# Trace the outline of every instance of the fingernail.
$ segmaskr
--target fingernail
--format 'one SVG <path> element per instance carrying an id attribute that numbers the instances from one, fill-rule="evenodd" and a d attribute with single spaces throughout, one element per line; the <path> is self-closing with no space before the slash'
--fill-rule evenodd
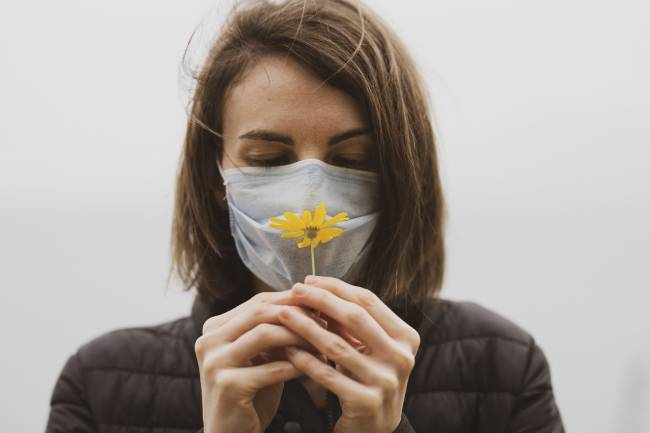
<path id="1" fill-rule="evenodd" d="M 313 275 L 307 275 L 305 279 L 305 283 L 309 284 L 310 283 L 317 283 L 318 281 L 318 277 Z"/>

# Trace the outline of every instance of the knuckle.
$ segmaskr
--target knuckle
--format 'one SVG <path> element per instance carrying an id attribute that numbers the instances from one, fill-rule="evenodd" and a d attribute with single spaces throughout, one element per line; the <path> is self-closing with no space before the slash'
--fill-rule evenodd
<path id="1" fill-rule="evenodd" d="M 415 364 L 415 357 L 411 353 L 407 353 L 400 351 L 396 357 L 396 363 L 398 368 L 400 372 L 407 374 L 411 372 Z"/>
<path id="2" fill-rule="evenodd" d="M 396 376 L 391 374 L 383 374 L 379 376 L 378 381 L 379 387 L 383 390 L 390 392 L 397 390 L 399 386 L 399 382 Z"/>
<path id="3" fill-rule="evenodd" d="M 318 369 L 319 381 L 326 387 L 331 386 L 335 383 L 337 373 L 336 370 L 330 367 L 322 368 Z"/>
<path id="4" fill-rule="evenodd" d="M 351 309 L 351 311 L 346 314 L 346 321 L 354 328 L 360 327 L 365 323 L 367 319 L 367 315 L 366 311 L 362 308 L 357 306 Z"/>
<path id="5" fill-rule="evenodd" d="M 237 381 L 235 375 L 231 371 L 226 369 L 222 369 L 213 374 L 215 386 L 219 388 L 222 392 L 235 389 L 237 385 Z"/>
<path id="6" fill-rule="evenodd" d="M 197 357 L 202 357 L 206 349 L 205 344 L 205 340 L 206 339 L 201 336 L 199 336 L 196 340 L 194 346 L 194 350 Z"/>
<path id="7" fill-rule="evenodd" d="M 365 307 L 370 307 L 375 305 L 378 300 L 377 295 L 369 289 L 360 287 L 358 295 L 358 300 L 361 305 Z"/>
<path id="8" fill-rule="evenodd" d="M 417 352 L 421 343 L 421 338 L 418 332 L 415 330 L 411 328 L 412 329 L 411 336 L 412 347 L 414 348 L 413 353 Z"/>
<path id="9" fill-rule="evenodd" d="M 205 321 L 202 328 L 202 334 L 205 334 L 210 331 L 217 326 L 219 322 L 218 317 L 220 316 L 212 316 Z"/>
<path id="10" fill-rule="evenodd" d="M 259 317 L 264 313 L 265 309 L 261 304 L 254 304 L 249 310 L 249 312 L 250 316 L 255 317 Z"/>
<path id="11" fill-rule="evenodd" d="M 264 303 L 270 300 L 272 293 L 270 292 L 263 291 L 255 294 L 253 297 L 257 302 Z"/>
<path id="12" fill-rule="evenodd" d="M 383 404 L 383 400 L 381 392 L 370 392 L 363 400 L 364 404 L 363 405 L 366 410 L 370 413 L 376 413 L 381 412 Z"/>
<path id="13" fill-rule="evenodd" d="M 327 356 L 334 359 L 340 359 L 346 355 L 348 351 L 348 347 L 346 343 L 342 339 L 338 338 L 335 338 L 326 345 L 325 350 Z"/>
<path id="14" fill-rule="evenodd" d="M 210 379 L 215 379 L 217 375 L 219 370 L 219 366 L 218 362 L 214 359 L 206 359 L 201 364 L 201 369 L 206 377 Z"/>
<path id="15" fill-rule="evenodd" d="M 254 331 L 255 339 L 259 341 L 266 341 L 272 338 L 275 334 L 275 326 L 265 322 L 266 323 L 261 323 L 255 326 Z"/>

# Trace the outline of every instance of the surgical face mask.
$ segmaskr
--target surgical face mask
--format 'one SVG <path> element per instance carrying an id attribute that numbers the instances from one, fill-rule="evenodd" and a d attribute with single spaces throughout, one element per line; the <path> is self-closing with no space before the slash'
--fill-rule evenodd
<path id="1" fill-rule="evenodd" d="M 284 218 L 283 213 L 287 211 L 300 215 L 307 209 L 313 212 L 320 202 L 324 202 L 327 213 L 326 220 L 341 212 L 346 212 L 349 219 L 334 225 L 343 229 L 342 235 L 314 247 L 316 274 L 336 277 L 354 284 L 370 248 L 370 237 L 378 220 L 378 175 L 373 172 L 335 166 L 316 159 L 305 159 L 288 165 L 265 167 L 243 167 L 224 170 L 218 166 L 224 181 L 229 211 L 229 221 L 231 233 L 241 260 L 252 273 L 276 291 L 289 290 L 295 282 L 303 282 L 305 276 L 312 273 L 310 247 L 298 248 L 296 244 L 303 238 L 280 238 L 283 231 L 269 226 L 270 217 Z"/>

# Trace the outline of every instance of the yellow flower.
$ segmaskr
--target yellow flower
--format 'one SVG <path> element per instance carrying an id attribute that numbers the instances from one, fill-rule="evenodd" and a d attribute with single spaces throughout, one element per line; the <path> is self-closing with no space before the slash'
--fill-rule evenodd
<path id="1" fill-rule="evenodd" d="M 316 209 L 312 217 L 311 210 L 304 210 L 300 216 L 290 212 L 284 212 L 283 215 L 286 219 L 275 217 L 270 218 L 269 226 L 286 231 L 280 236 L 283 238 L 293 238 L 304 237 L 297 245 L 299 249 L 309 246 L 313 249 L 321 243 L 325 243 L 336 237 L 341 235 L 344 229 L 330 226 L 349 219 L 346 212 L 342 212 L 325 221 L 326 213 L 325 205 L 321 202 Z"/>

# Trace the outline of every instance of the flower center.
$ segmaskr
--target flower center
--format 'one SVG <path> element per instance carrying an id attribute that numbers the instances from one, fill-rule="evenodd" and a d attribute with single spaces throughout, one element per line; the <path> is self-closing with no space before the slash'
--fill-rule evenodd
<path id="1" fill-rule="evenodd" d="M 311 239 L 315 239 L 318 233 L 318 227 L 314 226 L 307 226 L 305 229 L 305 236 Z"/>

